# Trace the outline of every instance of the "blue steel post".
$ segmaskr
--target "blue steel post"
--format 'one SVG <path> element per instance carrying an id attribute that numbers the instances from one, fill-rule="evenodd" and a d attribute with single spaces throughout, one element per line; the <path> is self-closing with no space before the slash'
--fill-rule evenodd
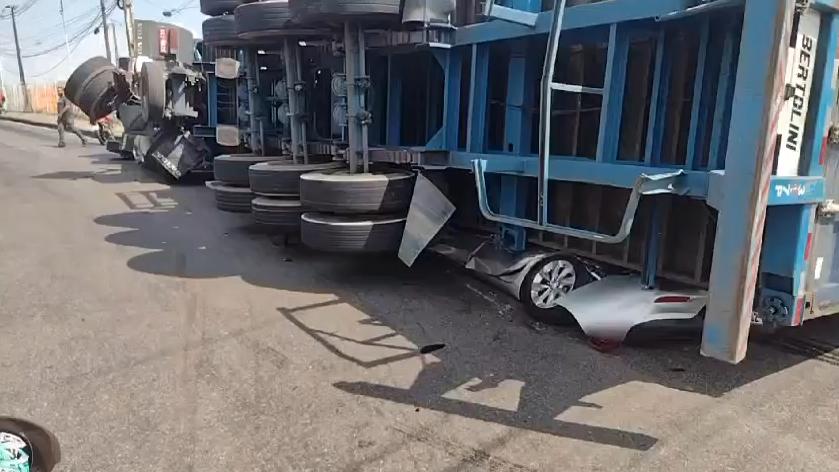
<path id="1" fill-rule="evenodd" d="M 469 109 L 467 131 L 467 152 L 482 153 L 485 148 L 487 120 L 486 122 L 488 93 L 487 83 L 489 64 L 489 46 L 485 44 L 473 44 L 472 49 L 471 76 L 470 84 Z"/>
<path id="2" fill-rule="evenodd" d="M 709 286 L 709 298 L 703 334 L 702 355 L 734 363 L 741 361 L 745 356 L 753 308 L 774 154 L 778 116 L 783 103 L 785 87 L 784 81 L 787 59 L 793 3 L 787 0 L 746 0 L 738 69 L 732 111 L 730 133 L 734 138 L 728 143 L 723 193 L 714 248 L 714 255 Z"/>
<path id="3" fill-rule="evenodd" d="M 715 52 L 709 51 L 710 35 L 710 19 L 706 17 L 701 21 L 700 42 L 698 51 L 691 112 L 691 125 L 689 133 L 685 166 L 689 169 L 695 169 L 697 165 L 697 158 L 701 152 L 701 144 L 705 126 L 705 119 L 708 109 L 706 87 L 707 79 L 706 74 L 712 74 L 708 62 L 708 55 L 714 56 Z"/>
<path id="4" fill-rule="evenodd" d="M 644 163 L 649 166 L 659 162 L 659 156 L 663 133 L 666 110 L 667 95 L 669 91 L 668 82 L 666 78 L 669 73 L 669 60 L 667 60 L 666 37 L 665 32 L 662 28 L 658 35 L 656 47 L 656 55 L 651 99 L 650 103 L 649 124 L 647 132 L 646 145 L 644 157 Z"/>
<path id="5" fill-rule="evenodd" d="M 596 158 L 597 162 L 614 162 L 617 158 L 620 134 L 629 48 L 629 39 L 625 26 L 617 24 L 611 24 L 605 78 L 604 83 L 599 135 Z"/>
<path id="6" fill-rule="evenodd" d="M 717 85 L 717 91 L 714 114 L 714 120 L 711 132 L 711 138 L 709 146 L 709 155 L 708 166 L 709 170 L 724 168 L 728 133 L 731 115 L 731 107 L 735 85 L 735 76 L 737 52 L 735 25 L 729 22 L 726 27 L 722 53 L 721 67 Z"/>
<path id="7" fill-rule="evenodd" d="M 525 40 L 518 40 L 512 46 L 508 66 L 505 117 L 505 127 L 504 152 L 518 155 L 524 153 L 524 144 L 522 140 L 522 129 L 526 125 L 525 94 L 528 65 L 526 45 Z M 509 175 L 501 175 L 501 183 L 500 214 L 519 217 L 525 216 L 527 200 L 526 183 L 521 177 Z M 504 239 L 508 244 L 508 248 L 515 251 L 524 251 L 526 243 L 526 229 L 520 226 L 504 225 L 503 230 Z"/>

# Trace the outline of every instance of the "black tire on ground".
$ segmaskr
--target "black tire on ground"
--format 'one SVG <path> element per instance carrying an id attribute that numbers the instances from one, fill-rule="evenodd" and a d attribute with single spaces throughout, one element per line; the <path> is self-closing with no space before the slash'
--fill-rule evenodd
<path id="1" fill-rule="evenodd" d="M 218 181 L 211 181 L 206 183 L 207 187 L 213 190 L 216 202 L 216 205 L 219 210 L 238 213 L 251 213 L 251 202 L 254 197 L 253 193 L 248 188 L 229 185 Z"/>
<path id="2" fill-rule="evenodd" d="M 413 192 L 415 177 L 413 172 L 395 170 L 369 173 L 350 174 L 347 170 L 315 172 L 302 175 L 300 179 L 300 190 L 301 200 L 307 208 L 317 211 L 337 213 L 402 213 L 408 208 Z"/>
<path id="3" fill-rule="evenodd" d="M 394 252 L 398 250 L 404 230 L 406 219 L 400 215 L 337 215 L 307 212 L 301 216 L 301 240 L 307 246 L 313 249 L 328 252 L 359 253 L 375 253 Z"/>
<path id="4" fill-rule="evenodd" d="M 233 185 L 247 187 L 249 186 L 249 167 L 254 164 L 274 160 L 283 159 L 283 156 L 260 156 L 250 153 L 246 154 L 228 154 L 216 156 L 213 161 L 215 179 Z"/>
<path id="5" fill-rule="evenodd" d="M 34 423 L 24 420 L 8 417 L 0 417 L 0 430 L 7 434 L 17 436 L 22 442 L 27 443 L 27 449 L 29 453 L 29 461 L 31 465 L 31 470 L 50 472 L 61 460 L 61 448 L 59 442 L 53 433 Z"/>
<path id="6" fill-rule="evenodd" d="M 118 117 L 122 123 L 125 130 L 134 131 L 141 131 L 145 129 L 146 123 L 143 118 L 142 108 L 140 105 L 124 103 L 118 107 Z"/>
<path id="7" fill-rule="evenodd" d="M 252 212 L 256 223 L 272 230 L 283 233 L 295 233 L 299 231 L 300 225 L 300 218 L 304 211 L 303 207 L 299 200 L 291 199 L 257 197 L 252 200 Z"/>
<path id="8" fill-rule="evenodd" d="M 120 154 L 122 151 L 121 142 L 116 140 L 108 140 L 105 145 L 106 149 L 108 152 Z"/>
<path id="9" fill-rule="evenodd" d="M 241 5 L 235 9 L 235 30 L 239 38 L 248 39 L 271 36 L 279 36 L 285 34 L 286 29 L 292 27 L 291 21 L 292 17 L 287 1 L 268 0 Z"/>
<path id="10" fill-rule="evenodd" d="M 79 100 L 79 95 L 85 86 L 89 83 L 89 79 L 95 76 L 103 70 L 112 69 L 113 65 L 104 57 L 98 56 L 89 59 L 84 62 L 75 69 L 65 83 L 65 94 L 70 101 L 77 104 Z"/>
<path id="11" fill-rule="evenodd" d="M 142 117 L 148 123 L 159 123 L 163 119 L 166 102 L 166 76 L 161 66 L 153 62 L 147 62 L 142 65 L 140 81 L 140 91 L 142 106 Z"/>
<path id="12" fill-rule="evenodd" d="M 520 288 L 519 299 L 524 305 L 529 315 L 539 321 L 553 325 L 571 325 L 575 323 L 573 316 L 564 308 L 554 303 L 558 298 L 552 300 L 540 299 L 544 294 L 546 290 L 554 290 L 560 298 L 566 294 L 591 282 L 592 278 L 589 272 L 581 262 L 574 257 L 561 255 L 544 258 L 533 266 L 525 277 Z M 554 280 L 545 280 L 555 274 Z M 554 272 L 555 266 L 559 271 Z M 555 288 L 550 286 L 555 284 Z"/>
<path id="13" fill-rule="evenodd" d="M 232 13 L 236 7 L 243 3 L 241 0 L 200 0 L 200 11 L 206 15 L 211 16 L 217 16 L 222 15 L 225 13 Z"/>
<path id="14" fill-rule="evenodd" d="M 399 20 L 401 13 L 401 0 L 290 0 L 289 5 L 294 16 L 306 23 L 325 21 L 340 21 L 349 16 L 359 20 L 377 22 Z"/>
<path id="15" fill-rule="evenodd" d="M 227 15 L 206 19 L 202 24 L 203 40 L 205 44 L 214 46 L 237 45 L 241 43 L 236 33 L 236 23 L 233 15 Z"/>
<path id="16" fill-rule="evenodd" d="M 332 161 L 328 162 L 307 164 L 296 164 L 289 160 L 263 162 L 249 167 L 249 184 L 252 191 L 259 195 L 299 196 L 300 190 L 300 176 L 309 172 L 338 169 L 344 166 L 343 162 Z"/>

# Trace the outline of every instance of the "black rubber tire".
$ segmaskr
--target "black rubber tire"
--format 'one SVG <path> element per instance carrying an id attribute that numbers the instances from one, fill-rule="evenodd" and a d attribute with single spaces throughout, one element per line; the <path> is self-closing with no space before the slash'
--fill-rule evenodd
<path id="1" fill-rule="evenodd" d="M 334 171 L 314 172 L 302 175 L 300 179 L 300 190 L 301 200 L 307 208 L 317 211 L 336 213 L 401 213 L 407 210 L 413 193 L 415 173 L 397 170 L 368 173 L 351 174 L 345 170 Z"/>
<path id="2" fill-rule="evenodd" d="M 249 188 L 229 185 L 223 182 L 215 181 L 206 182 L 207 187 L 213 190 L 217 208 L 223 211 L 238 213 L 251 213 L 251 202 L 255 197 Z"/>
<path id="3" fill-rule="evenodd" d="M 65 87 L 65 94 L 70 101 L 79 107 L 81 111 L 94 120 L 104 117 L 112 111 L 110 107 L 116 94 L 114 86 L 114 73 L 116 69 L 106 58 L 96 57 L 87 60 L 73 72 Z"/>
<path id="4" fill-rule="evenodd" d="M 89 79 L 95 76 L 103 70 L 109 69 L 113 69 L 113 65 L 105 57 L 97 56 L 87 60 L 77 67 L 71 74 L 67 80 L 64 88 L 65 94 L 70 101 L 76 104 L 79 100 L 79 95 L 82 91 L 89 83 Z"/>
<path id="5" fill-rule="evenodd" d="M 152 62 L 147 62 L 142 65 L 140 81 L 140 95 L 142 106 L 142 117 L 146 123 L 159 123 L 163 120 L 166 101 L 166 76 L 162 68 L 159 64 Z"/>
<path id="6" fill-rule="evenodd" d="M 284 233 L 295 233 L 299 231 L 300 227 L 300 220 L 301 216 L 304 212 L 304 208 L 298 199 L 285 199 L 277 198 L 257 197 L 252 200 L 251 204 L 252 212 L 256 223 L 272 230 Z"/>
<path id="7" fill-rule="evenodd" d="M 113 86 L 113 69 L 102 69 L 87 82 L 84 89 L 78 95 L 78 101 L 77 106 L 89 117 L 95 120 L 107 115 L 110 111 L 104 109 L 103 102 L 113 98 L 115 94 Z"/>
<path id="8" fill-rule="evenodd" d="M 16 436 L 25 442 L 30 456 L 30 466 L 25 469 L 41 472 L 51 472 L 62 459 L 60 443 L 53 433 L 34 423 L 22 419 L 0 416 L 0 431 Z"/>
<path id="9" fill-rule="evenodd" d="M 357 253 L 377 253 L 394 252 L 398 250 L 404 230 L 406 219 L 400 215 L 337 215 L 307 212 L 301 216 L 301 240 L 307 246 L 313 249 L 326 252 Z"/>
<path id="10" fill-rule="evenodd" d="M 249 187 L 249 167 L 254 164 L 283 158 L 280 156 L 260 156 L 249 153 L 247 154 L 226 154 L 215 157 L 213 161 L 214 173 L 215 179 L 235 186 Z"/>
<path id="11" fill-rule="evenodd" d="M 243 3 L 241 0 L 200 0 L 200 11 L 206 15 L 211 16 L 218 16 L 227 13 L 232 13 L 235 9 L 237 7 Z"/>
<path id="12" fill-rule="evenodd" d="M 241 5 L 234 12 L 236 33 L 240 39 L 251 39 L 274 36 L 284 36 L 286 30 L 294 27 L 291 22 L 292 14 L 286 1 L 269 0 Z"/>
<path id="13" fill-rule="evenodd" d="M 114 140 L 109 140 L 105 143 L 105 147 L 108 152 L 120 154 L 122 153 L 122 144 L 120 141 Z"/>
<path id="14" fill-rule="evenodd" d="M 242 43 L 239 39 L 236 32 L 236 23 L 233 15 L 226 15 L 207 19 L 202 24 L 203 40 L 205 44 L 213 46 L 234 46 Z"/>
<path id="15" fill-rule="evenodd" d="M 145 129 L 146 123 L 143 118 L 142 107 L 134 104 L 122 103 L 118 109 L 118 119 L 122 122 L 124 130 L 131 131 L 141 131 Z"/>
<path id="16" fill-rule="evenodd" d="M 249 167 L 249 184 L 252 191 L 258 195 L 279 196 L 298 196 L 300 192 L 300 176 L 309 172 L 337 169 L 343 167 L 345 163 L 336 161 L 307 164 L 296 164 L 289 160 L 281 160 L 258 163 Z"/>
<path id="17" fill-rule="evenodd" d="M 563 307 L 543 308 L 538 307 L 533 300 L 530 292 L 530 288 L 536 275 L 548 263 L 559 260 L 563 260 L 567 261 L 574 267 L 575 273 L 575 282 L 572 290 L 575 290 L 591 282 L 592 278 L 589 272 L 581 262 L 572 256 L 558 255 L 548 257 L 540 261 L 533 266 L 525 277 L 520 288 L 519 300 L 523 303 L 527 312 L 530 316 L 538 321 L 551 325 L 565 326 L 577 323 L 570 312 Z"/>
<path id="18" fill-rule="evenodd" d="M 401 0 L 289 0 L 289 7 L 296 18 L 306 23 L 329 22 L 341 21 L 347 17 L 353 17 L 357 21 L 373 22 L 392 21 L 398 21 L 401 16 Z"/>

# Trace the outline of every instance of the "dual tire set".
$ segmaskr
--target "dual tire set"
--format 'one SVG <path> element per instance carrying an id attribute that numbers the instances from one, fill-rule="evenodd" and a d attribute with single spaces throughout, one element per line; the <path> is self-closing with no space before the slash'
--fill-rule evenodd
<path id="1" fill-rule="evenodd" d="M 238 213 L 250 213 L 252 201 L 256 196 L 249 187 L 249 180 L 248 169 L 251 165 L 272 160 L 279 159 L 279 157 L 259 156 L 252 154 L 231 154 L 217 156 L 214 160 L 214 172 L 215 180 L 206 184 L 214 193 L 217 208 L 223 211 Z"/>
<path id="2" fill-rule="evenodd" d="M 284 1 L 272 0 L 256 2 L 237 0 L 201 0 L 200 5 L 201 12 L 212 17 L 202 24 L 204 42 L 208 44 L 223 46 L 241 46 L 252 42 L 285 36 L 303 36 L 321 33 L 317 30 L 348 19 L 358 21 L 379 23 L 399 20 L 401 12 L 401 0 L 296 0 Z"/>
<path id="3" fill-rule="evenodd" d="M 349 174 L 342 163 L 328 162 L 309 164 L 295 164 L 288 159 L 266 158 L 246 165 L 242 157 L 218 156 L 215 161 L 217 180 L 207 185 L 214 190 L 218 208 L 227 211 L 252 212 L 257 223 L 275 233 L 292 234 L 299 231 L 303 244 L 317 250 L 333 252 L 377 253 L 394 251 L 399 247 L 413 190 L 415 177 L 412 172 L 384 169 L 362 174 Z M 238 0 L 201 0 L 201 12 L 214 17 L 204 21 L 202 28 L 205 43 L 212 46 L 234 47 L 257 46 L 283 38 L 322 35 L 324 30 L 349 19 L 364 22 L 399 21 L 401 0 L 306 0 L 249 2 Z M 248 173 L 247 189 L 243 184 L 242 174 Z M 237 167 L 232 178 L 230 170 L 231 166 Z"/>
<path id="4" fill-rule="evenodd" d="M 307 173 L 300 177 L 300 198 L 303 205 L 309 210 L 301 215 L 301 240 L 307 246 L 318 251 L 354 253 L 375 253 L 394 252 L 399 248 L 406 223 L 406 216 L 413 193 L 415 177 L 414 172 L 383 168 L 369 173 L 351 174 L 345 170 Z"/>
<path id="5" fill-rule="evenodd" d="M 290 159 L 248 154 L 218 156 L 215 160 L 215 180 L 206 184 L 214 193 L 217 207 L 223 211 L 253 214 L 255 222 L 272 234 L 294 235 L 299 232 L 303 243 L 312 249 L 331 252 L 375 253 L 396 251 L 400 244 L 413 191 L 415 174 L 409 171 L 382 169 L 370 173 L 350 174 L 341 162 L 332 161 L 309 164 L 295 164 Z"/>
<path id="6" fill-rule="evenodd" d="M 326 171 L 342 168 L 344 163 L 334 161 L 306 164 L 296 164 L 289 159 L 254 164 L 248 168 L 250 188 L 256 197 L 252 200 L 251 211 L 257 224 L 272 233 L 290 235 L 299 233 L 301 216 L 305 212 L 305 208 L 300 199 L 300 176 L 309 172 Z"/>

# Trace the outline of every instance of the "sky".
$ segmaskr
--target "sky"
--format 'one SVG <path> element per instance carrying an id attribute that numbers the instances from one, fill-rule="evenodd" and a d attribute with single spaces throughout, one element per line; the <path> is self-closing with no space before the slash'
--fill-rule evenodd
<path id="1" fill-rule="evenodd" d="M 57 48 L 41 56 L 22 59 L 27 83 L 47 83 L 66 79 L 77 66 L 88 58 L 99 55 L 105 56 L 105 47 L 102 33 L 97 34 L 89 33 L 80 40 L 67 59 L 67 50 L 64 46 L 64 34 L 60 12 L 60 2 L 63 1 L 68 33 L 72 37 L 73 31 L 81 31 L 99 10 L 99 0 L 35 0 L 34 4 L 17 17 L 18 31 L 23 55 L 38 53 Z M 198 0 L 134 0 L 135 18 L 156 20 L 175 24 L 191 30 L 196 38 L 201 37 L 201 24 L 206 17 L 198 10 Z M 19 83 L 11 19 L 0 19 L 0 74 L 6 85 Z M 116 8 L 109 16 L 109 22 L 115 22 L 119 54 L 125 57 L 127 50 L 123 11 Z M 164 10 L 182 7 L 186 8 L 169 18 L 162 16 Z M 0 8 L 12 4 L 12 0 L 0 0 Z M 32 0 L 15 0 L 14 4 L 24 4 Z M 114 4 L 115 0 L 105 0 L 106 6 Z"/>

